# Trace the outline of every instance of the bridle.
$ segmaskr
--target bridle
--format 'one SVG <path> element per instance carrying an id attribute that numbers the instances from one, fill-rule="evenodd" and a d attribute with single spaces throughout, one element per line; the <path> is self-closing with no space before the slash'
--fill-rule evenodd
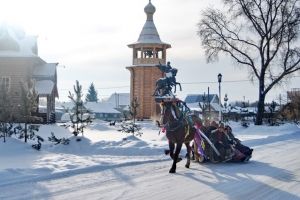
<path id="1" fill-rule="evenodd" d="M 171 104 L 165 104 L 165 103 L 161 105 L 162 109 L 161 110 L 161 120 L 160 120 L 162 123 L 161 127 L 166 128 L 167 131 L 175 131 L 181 127 L 182 127 L 184 123 L 183 122 L 183 116 L 181 113 L 180 116 L 177 116 L 176 112 L 174 108 L 175 108 L 175 106 Z M 171 128 L 171 126 L 172 122 L 177 124 L 176 126 Z M 167 121 L 165 124 L 164 121 Z M 166 111 L 171 110 L 168 112 Z"/>

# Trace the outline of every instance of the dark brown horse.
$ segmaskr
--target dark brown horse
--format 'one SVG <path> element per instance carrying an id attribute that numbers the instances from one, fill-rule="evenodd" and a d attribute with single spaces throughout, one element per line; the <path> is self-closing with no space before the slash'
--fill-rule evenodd
<path id="1" fill-rule="evenodd" d="M 186 146 L 187 152 L 186 156 L 187 160 L 185 167 L 189 169 L 190 163 L 190 158 L 191 150 L 190 141 L 194 139 L 195 130 L 188 120 L 184 109 L 189 109 L 185 105 L 185 103 L 181 101 L 173 101 L 169 102 L 165 102 L 161 103 L 161 120 L 160 122 L 162 127 L 166 128 L 166 136 L 169 142 L 170 156 L 173 160 L 173 163 L 169 173 L 176 173 L 176 163 L 180 161 L 179 154 L 181 150 L 183 142 Z"/>

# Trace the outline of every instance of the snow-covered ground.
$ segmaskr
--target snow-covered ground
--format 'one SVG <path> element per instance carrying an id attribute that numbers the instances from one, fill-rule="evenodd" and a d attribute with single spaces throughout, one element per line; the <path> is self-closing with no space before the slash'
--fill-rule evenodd
<path id="1" fill-rule="evenodd" d="M 300 199 L 300 128 L 293 124 L 287 124 L 273 127 L 252 125 L 248 128 L 244 128 L 236 123 L 231 123 L 235 135 L 254 150 L 252 159 L 246 163 L 221 163 L 217 164 L 207 163 L 201 164 L 192 162 L 189 170 L 184 167 L 185 159 L 178 163 L 176 174 L 168 174 L 171 163 L 171 159 L 163 154 L 163 150 L 168 146 L 164 133 L 158 134 L 158 129 L 150 122 L 141 123 L 143 135 L 139 137 L 133 137 L 128 134 L 117 131 L 118 127 L 110 126 L 106 122 L 96 121 L 87 130 L 79 143 L 71 134 L 71 131 L 57 125 L 43 125 L 38 133 L 46 140 L 53 131 L 58 138 L 69 137 L 71 141 L 69 145 L 55 145 L 47 140 L 43 144 L 41 151 L 36 151 L 22 141 L 12 138 L 8 138 L 6 143 L 0 142 L 0 199 L 106 199 L 152 199 L 174 199 L 234 199 L 238 200 L 253 199 L 274 199 L 287 200 Z M 185 147 L 180 154 L 185 155 Z"/>

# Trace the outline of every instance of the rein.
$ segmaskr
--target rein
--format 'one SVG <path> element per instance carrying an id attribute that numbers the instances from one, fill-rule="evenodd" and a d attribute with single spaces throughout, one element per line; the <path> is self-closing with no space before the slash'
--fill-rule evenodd
<path id="1" fill-rule="evenodd" d="M 180 121 L 177 126 L 171 129 L 168 122 L 165 126 L 165 127 L 167 131 L 173 132 L 177 130 L 178 129 L 183 126 L 183 121 Z"/>

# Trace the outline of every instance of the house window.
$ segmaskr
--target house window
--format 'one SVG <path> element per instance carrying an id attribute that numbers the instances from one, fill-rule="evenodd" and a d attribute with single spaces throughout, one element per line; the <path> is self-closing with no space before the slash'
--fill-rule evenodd
<path id="1" fill-rule="evenodd" d="M 11 78 L 7 76 L 3 76 L 0 80 L 0 84 L 2 88 L 3 86 L 8 92 L 10 89 L 10 80 Z"/>
<path id="2" fill-rule="evenodd" d="M 47 103 L 48 105 L 47 98 L 46 97 L 39 97 L 39 113 L 47 113 Z"/>
<path id="3" fill-rule="evenodd" d="M 103 114 L 101 113 L 96 113 L 96 118 L 101 119 L 99 118 L 103 118 Z"/>

